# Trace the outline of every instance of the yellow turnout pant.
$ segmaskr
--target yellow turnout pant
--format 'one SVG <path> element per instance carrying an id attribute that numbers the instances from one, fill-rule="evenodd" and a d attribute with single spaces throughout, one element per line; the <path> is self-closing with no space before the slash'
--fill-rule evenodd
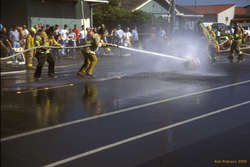
<path id="1" fill-rule="evenodd" d="M 84 63 L 79 72 L 80 75 L 84 75 L 82 74 L 87 73 L 90 75 L 94 74 L 93 73 L 93 69 L 95 68 L 96 64 L 98 61 L 98 59 L 95 54 L 91 54 L 85 53 L 84 56 Z"/>

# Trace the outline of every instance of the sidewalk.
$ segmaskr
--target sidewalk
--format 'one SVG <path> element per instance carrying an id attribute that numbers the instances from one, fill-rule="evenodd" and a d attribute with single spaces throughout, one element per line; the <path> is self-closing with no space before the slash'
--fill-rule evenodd
<path id="1" fill-rule="evenodd" d="M 26 71 L 27 69 L 25 64 L 14 64 L 6 63 L 11 60 L 7 60 L 9 61 L 1 61 L 1 75 L 15 73 L 21 73 L 22 71 Z M 74 58 L 65 56 L 60 60 L 56 60 L 55 63 L 56 68 L 62 66 L 72 65 L 77 64 L 82 64 L 83 60 L 83 59 L 82 55 L 76 55 Z M 37 59 L 35 58 L 33 58 L 33 67 L 30 69 L 28 70 L 35 70 L 37 63 Z M 48 65 L 48 63 L 45 63 L 45 69 Z"/>

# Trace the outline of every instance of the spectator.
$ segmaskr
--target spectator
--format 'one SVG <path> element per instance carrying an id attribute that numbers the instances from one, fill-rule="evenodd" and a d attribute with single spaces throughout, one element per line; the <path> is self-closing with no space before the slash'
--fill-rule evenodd
<path id="1" fill-rule="evenodd" d="M 112 43 L 116 43 L 116 39 L 115 35 L 116 29 L 112 29 L 110 35 L 110 40 L 108 40 Z"/>
<path id="2" fill-rule="evenodd" d="M 37 33 L 39 28 L 38 29 L 38 25 L 34 25 L 33 27 L 35 30 L 35 35 Z"/>
<path id="3" fill-rule="evenodd" d="M 104 43 L 108 43 L 107 37 L 108 33 L 107 28 L 106 30 L 105 24 L 101 24 L 100 30 L 100 34 L 103 34 L 102 39 Z"/>
<path id="4" fill-rule="evenodd" d="M 138 48 L 139 43 L 138 45 L 139 40 L 138 31 L 137 32 L 137 27 L 135 26 L 132 30 L 131 32 L 132 34 L 133 39 L 132 42 L 133 47 Z"/>
<path id="5" fill-rule="evenodd" d="M 50 29 L 50 25 L 47 24 L 45 30 L 45 31 L 48 36 L 50 32 L 49 33 Z"/>
<path id="6" fill-rule="evenodd" d="M 23 49 L 25 47 L 26 37 L 24 32 L 23 27 L 18 27 L 19 37 L 20 44 Z"/>
<path id="7" fill-rule="evenodd" d="M 57 57 L 60 62 L 62 55 L 62 49 L 57 49 Z M 57 36 L 57 41 L 60 45 L 64 45 L 62 44 L 64 43 L 60 34 Z"/>
<path id="8" fill-rule="evenodd" d="M 158 33 L 158 37 L 159 35 L 160 39 L 166 39 L 166 31 L 161 27 L 160 26 Z"/>
<path id="9" fill-rule="evenodd" d="M 68 28 L 67 24 L 65 24 L 63 29 L 60 30 L 60 34 L 63 42 L 62 45 L 63 47 L 67 46 L 68 40 L 68 33 L 69 33 L 67 28 Z M 66 52 L 68 52 L 64 49 L 62 49 L 62 55 L 66 55 Z"/>
<path id="10" fill-rule="evenodd" d="M 24 38 L 26 39 L 29 33 L 29 30 L 28 30 L 26 25 L 23 25 Z"/>
<path id="11" fill-rule="evenodd" d="M 124 32 L 121 28 L 121 25 L 118 25 L 117 29 L 114 33 L 115 38 L 116 42 L 114 42 L 118 45 L 122 45 L 123 44 L 123 40 Z"/>
<path id="12" fill-rule="evenodd" d="M 72 29 L 69 29 L 69 34 L 68 35 L 69 41 L 68 46 L 71 47 L 75 47 L 76 45 L 76 36 L 75 31 L 74 33 Z M 74 57 L 75 53 L 74 54 L 74 50 L 75 49 L 71 48 L 69 50 L 69 55 L 73 57 Z"/>
<path id="13" fill-rule="evenodd" d="M 1 52 L 1 57 L 4 57 L 10 54 L 12 49 L 12 46 L 8 38 L 8 36 L 6 28 L 2 26 L 2 23 L 0 26 L 0 36 Z"/>
<path id="14" fill-rule="evenodd" d="M 12 43 L 12 47 L 15 48 L 19 48 L 21 46 L 19 42 L 20 38 L 20 34 L 19 33 L 16 24 L 13 29 L 13 30 L 10 31 L 9 37 Z"/>
<path id="15" fill-rule="evenodd" d="M 76 24 L 74 26 L 73 32 L 75 33 L 76 37 L 76 41 L 79 41 L 79 36 L 80 30 Z"/>
<path id="16" fill-rule="evenodd" d="M 221 29 L 219 27 L 216 31 L 216 39 L 220 44 L 221 31 Z"/>
<path id="17" fill-rule="evenodd" d="M 133 38 L 132 34 L 130 32 L 130 28 L 128 27 L 127 26 L 126 31 L 127 32 L 123 33 L 124 45 L 124 46 L 129 47 L 131 46 L 131 42 Z"/>
<path id="18" fill-rule="evenodd" d="M 79 33 L 79 41 L 80 45 L 83 45 L 85 39 L 87 34 L 87 30 L 86 32 L 84 25 L 81 26 L 81 31 Z"/>
<path id="19" fill-rule="evenodd" d="M 57 40 L 57 39 L 59 35 L 60 29 L 59 30 L 59 25 L 56 24 L 55 27 L 54 32 L 54 36 L 56 40 Z"/>

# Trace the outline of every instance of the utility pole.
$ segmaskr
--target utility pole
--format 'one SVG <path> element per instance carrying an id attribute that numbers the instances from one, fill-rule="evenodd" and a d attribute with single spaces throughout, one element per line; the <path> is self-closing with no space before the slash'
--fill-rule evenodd
<path id="1" fill-rule="evenodd" d="M 175 25 L 175 8 L 176 10 L 175 0 L 172 0 L 171 3 L 171 20 L 170 18 L 171 24 L 171 34 L 173 34 Z"/>
<path id="2" fill-rule="evenodd" d="M 93 26 L 93 10 L 94 4 L 93 6 L 91 2 L 90 4 L 90 24 L 92 28 Z"/>
<path id="3" fill-rule="evenodd" d="M 84 10 L 84 4 L 83 0 L 80 0 L 81 8 L 81 17 L 82 15 L 81 21 L 81 25 L 84 25 L 85 27 L 84 22 L 85 17 Z"/>

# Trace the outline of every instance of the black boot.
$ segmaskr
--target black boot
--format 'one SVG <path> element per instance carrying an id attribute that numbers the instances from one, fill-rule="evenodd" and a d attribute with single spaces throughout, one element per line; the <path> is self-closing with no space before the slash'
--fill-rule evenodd
<path id="1" fill-rule="evenodd" d="M 36 70 L 34 74 L 34 77 L 37 79 L 41 79 L 42 66 L 41 68 L 41 66 L 37 66 Z"/>

